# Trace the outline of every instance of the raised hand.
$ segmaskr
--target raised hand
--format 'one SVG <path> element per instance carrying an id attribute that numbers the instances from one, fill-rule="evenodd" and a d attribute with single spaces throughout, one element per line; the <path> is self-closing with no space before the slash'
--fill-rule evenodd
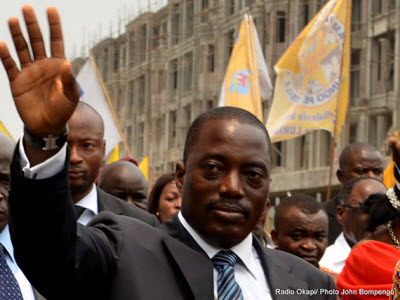
<path id="1" fill-rule="evenodd" d="M 59 14 L 55 8 L 48 8 L 47 12 L 50 32 L 51 57 L 46 56 L 42 35 L 32 6 L 23 6 L 23 13 L 29 36 L 30 44 L 34 58 L 32 61 L 27 43 L 22 34 L 17 18 L 11 18 L 8 23 L 21 66 L 20 71 L 10 55 L 5 42 L 0 42 L 0 57 L 8 76 L 14 101 L 21 119 L 30 132 L 38 136 L 59 135 L 64 131 L 67 121 L 72 114 L 79 99 L 79 88 L 72 73 L 71 65 L 65 59 L 62 33 Z"/>

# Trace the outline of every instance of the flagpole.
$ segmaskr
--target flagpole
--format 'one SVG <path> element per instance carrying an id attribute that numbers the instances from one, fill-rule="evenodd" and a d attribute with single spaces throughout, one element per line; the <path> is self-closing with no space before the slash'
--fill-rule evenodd
<path id="1" fill-rule="evenodd" d="M 120 124 L 119 120 L 114 109 L 108 93 L 107 88 L 106 88 L 96 62 L 93 56 L 93 54 L 91 50 L 89 50 L 89 58 L 90 58 L 92 62 L 101 86 L 103 92 L 111 112 L 116 125 L 121 137 L 124 144 L 125 149 L 129 157 L 132 157 L 132 155 L 127 142 L 125 135 L 122 130 Z"/>
<path id="2" fill-rule="evenodd" d="M 336 106 L 336 120 L 334 129 L 334 133 L 331 139 L 330 156 L 329 179 L 328 184 L 326 201 L 328 202 L 330 200 L 332 189 L 333 166 L 335 146 L 336 142 L 338 127 L 337 129 L 338 124 L 337 119 L 338 119 L 339 107 L 342 83 L 343 78 L 342 75 L 343 61 L 345 58 L 345 52 L 346 40 L 344 40 L 343 47 L 343 52 L 340 69 L 340 81 L 339 88 L 337 94 L 338 96 Z M 351 27 L 351 20 L 349 23 L 349 19 L 351 15 L 351 7 L 348 0 L 347 0 L 346 25 Z M 351 44 L 350 35 L 346 33 L 344 37 L 349 39 L 348 43 L 348 47 L 351 48 Z M 349 58 L 348 64 L 351 65 L 351 61 L 350 50 L 349 48 L 348 54 Z M 346 116 L 348 119 L 349 107 L 349 103 L 347 103 L 347 109 Z M 349 99 L 349 95 L 347 95 L 347 99 Z M 346 31 L 350 29 L 346 29 Z M 348 92 L 349 94 L 349 89 Z"/>

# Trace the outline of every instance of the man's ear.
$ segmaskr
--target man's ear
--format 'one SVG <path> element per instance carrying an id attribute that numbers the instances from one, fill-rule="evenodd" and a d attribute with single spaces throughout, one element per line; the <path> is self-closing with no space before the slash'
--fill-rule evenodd
<path id="1" fill-rule="evenodd" d="M 274 229 L 270 232 L 271 236 L 271 237 L 273 241 L 276 246 L 276 249 L 279 249 L 278 244 L 278 234 L 276 230 L 277 229 Z"/>
<path id="2" fill-rule="evenodd" d="M 176 163 L 175 175 L 175 179 L 176 185 L 180 193 L 182 194 L 184 177 L 185 177 L 185 173 L 186 171 L 184 163 L 181 161 L 180 161 Z"/>
<path id="3" fill-rule="evenodd" d="M 103 140 L 103 150 L 102 148 L 103 156 L 103 161 L 105 157 L 106 145 L 106 140 Z"/>
<path id="4" fill-rule="evenodd" d="M 342 225 L 343 225 L 343 221 L 344 217 L 345 209 L 343 206 L 339 205 L 336 208 L 336 217 L 338 222 Z"/>
<path id="5" fill-rule="evenodd" d="M 341 184 L 343 184 L 344 180 L 344 175 L 342 170 L 340 169 L 338 169 L 336 173 L 338 179 Z"/>

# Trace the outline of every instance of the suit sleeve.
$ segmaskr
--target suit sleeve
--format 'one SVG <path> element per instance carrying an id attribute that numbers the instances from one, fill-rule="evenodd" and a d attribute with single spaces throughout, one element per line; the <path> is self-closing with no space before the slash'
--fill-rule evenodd
<path id="1" fill-rule="evenodd" d="M 117 255 L 117 245 L 121 235 L 116 226 L 112 224 L 106 228 L 102 224 L 98 224 L 93 228 L 87 228 L 77 224 L 68 185 L 68 159 L 66 159 L 62 171 L 51 177 L 44 179 L 36 180 L 25 177 L 19 164 L 19 152 L 15 151 L 13 161 L 11 165 L 11 177 L 9 201 L 9 220 L 11 236 L 15 251 L 15 257 L 18 264 L 34 287 L 47 299 L 102 299 L 112 276 Z M 110 243 L 115 240 L 115 244 Z"/>

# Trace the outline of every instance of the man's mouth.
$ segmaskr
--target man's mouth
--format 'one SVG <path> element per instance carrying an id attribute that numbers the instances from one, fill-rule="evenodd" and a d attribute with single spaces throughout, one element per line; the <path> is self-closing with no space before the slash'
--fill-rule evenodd
<path id="1" fill-rule="evenodd" d="M 82 177 L 84 175 L 84 171 L 78 170 L 69 170 L 69 178 L 72 179 L 76 179 Z"/>
<path id="2" fill-rule="evenodd" d="M 220 204 L 213 204 L 211 208 L 212 210 L 218 217 L 227 221 L 237 221 L 244 218 L 246 213 L 244 209 L 239 206 L 235 205 L 228 204 L 222 203 L 218 203 Z"/>

